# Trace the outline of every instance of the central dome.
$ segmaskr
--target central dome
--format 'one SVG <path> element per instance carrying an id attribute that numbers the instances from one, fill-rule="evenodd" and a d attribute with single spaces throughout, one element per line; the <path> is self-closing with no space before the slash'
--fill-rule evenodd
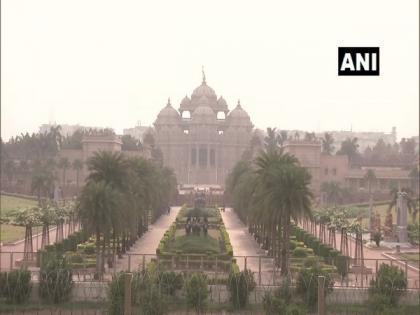
<path id="1" fill-rule="evenodd" d="M 192 121 L 196 123 L 200 123 L 209 124 L 214 123 L 216 120 L 216 116 L 212 109 L 208 106 L 202 105 L 197 107 L 194 111 L 192 115 Z"/>
<path id="2" fill-rule="evenodd" d="M 205 81 L 203 81 L 201 85 L 194 90 L 191 96 L 192 99 L 195 98 L 199 99 L 200 98 L 204 96 L 210 99 L 217 99 L 216 93 L 215 92 L 211 87 L 207 85 Z"/>

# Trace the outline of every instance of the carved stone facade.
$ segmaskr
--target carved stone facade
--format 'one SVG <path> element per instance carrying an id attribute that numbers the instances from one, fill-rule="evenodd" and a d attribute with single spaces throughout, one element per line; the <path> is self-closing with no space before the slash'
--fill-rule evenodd
<path id="1" fill-rule="evenodd" d="M 187 96 L 182 100 L 178 111 L 173 108 L 169 100 L 167 105 L 160 111 L 154 124 L 156 135 L 156 144 L 162 150 L 164 164 L 174 170 L 179 184 L 203 184 L 224 186 L 227 175 L 240 159 L 245 149 L 249 147 L 251 134 L 253 127 L 249 115 L 242 108 L 239 101 L 236 107 L 230 112 L 226 102 L 222 96 L 217 97 L 215 91 L 207 84 L 204 74 L 202 84 L 193 91 L 191 98 Z"/>

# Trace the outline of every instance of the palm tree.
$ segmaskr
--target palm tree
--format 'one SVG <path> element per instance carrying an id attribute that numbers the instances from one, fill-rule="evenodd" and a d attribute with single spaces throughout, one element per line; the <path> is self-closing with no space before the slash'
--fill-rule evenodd
<path id="1" fill-rule="evenodd" d="M 118 205 L 120 199 L 117 191 L 109 184 L 102 180 L 97 182 L 91 181 L 84 187 L 78 200 L 78 215 L 84 228 L 86 231 L 95 235 L 96 243 L 96 273 L 98 278 L 102 278 L 102 275 L 104 267 L 104 250 L 101 251 L 101 236 L 102 238 L 102 249 L 105 245 L 105 238 L 109 236 L 112 226 L 118 222 L 120 217 L 117 213 Z"/>
<path id="2" fill-rule="evenodd" d="M 372 214 L 373 202 L 372 187 L 372 183 L 376 181 L 376 176 L 374 170 L 370 169 L 368 169 L 364 177 L 368 184 L 369 202 L 369 230 L 372 230 Z"/>
<path id="3" fill-rule="evenodd" d="M 300 167 L 296 158 L 288 154 L 284 154 L 275 150 L 274 152 L 263 153 L 256 161 L 256 170 L 257 178 L 256 199 L 259 204 L 264 206 L 268 211 L 269 216 L 274 223 L 278 223 L 281 228 L 282 234 L 281 263 L 281 275 L 287 275 L 289 271 L 289 244 L 291 219 L 297 220 L 301 216 L 310 216 L 310 211 L 312 194 L 309 189 L 310 179 L 310 175 L 304 168 Z"/>
<path id="4" fill-rule="evenodd" d="M 96 182 L 103 181 L 107 184 L 111 185 L 111 187 L 118 190 L 122 190 L 126 185 L 127 172 L 127 168 L 128 164 L 121 153 L 118 152 L 101 151 L 95 152 L 92 157 L 88 159 L 87 164 L 88 169 L 90 173 L 87 178 L 87 181 L 94 181 Z"/>
<path id="5" fill-rule="evenodd" d="M 331 133 L 326 132 L 325 131 L 324 136 L 322 139 L 322 153 L 327 155 L 331 155 L 334 150 L 334 144 L 333 146 L 334 140 L 334 139 Z"/>
<path id="6" fill-rule="evenodd" d="M 411 180 L 411 184 L 412 188 L 415 193 L 415 196 L 419 196 L 419 171 L 418 167 L 415 167 L 410 171 L 409 176 Z"/>
<path id="7" fill-rule="evenodd" d="M 269 128 L 271 127 L 267 128 L 267 135 L 264 139 L 265 148 L 267 152 L 270 152 L 278 150 L 279 146 L 278 147 L 279 141 L 279 136 L 277 133 L 276 128 Z"/>
<path id="8" fill-rule="evenodd" d="M 32 179 L 31 186 L 32 192 L 37 192 L 38 203 L 41 207 L 41 200 L 42 196 L 49 197 L 54 180 L 54 176 L 53 172 L 48 164 L 44 165 L 39 161 L 35 161 L 33 170 L 32 175 Z"/>
<path id="9" fill-rule="evenodd" d="M 62 179 L 63 189 L 66 185 L 66 170 L 70 167 L 70 163 L 67 157 L 62 157 L 58 162 L 57 166 L 61 169 L 62 169 Z"/>
<path id="10" fill-rule="evenodd" d="M 335 207 L 337 204 L 337 202 L 342 195 L 342 190 L 339 184 L 340 183 L 334 182 L 336 181 L 333 181 L 329 182 L 323 182 L 321 186 L 321 191 L 325 193 L 326 193 L 328 202 L 328 204 L 333 204 Z"/>
<path id="11" fill-rule="evenodd" d="M 83 161 L 79 159 L 75 159 L 72 164 L 72 168 L 76 171 L 76 184 L 78 190 L 79 188 L 79 178 L 80 172 L 83 168 Z"/>

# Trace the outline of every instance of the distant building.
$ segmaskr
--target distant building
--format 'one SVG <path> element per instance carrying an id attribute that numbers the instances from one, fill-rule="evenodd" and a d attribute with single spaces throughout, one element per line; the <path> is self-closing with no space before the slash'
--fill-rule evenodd
<path id="1" fill-rule="evenodd" d="M 138 125 L 132 128 L 123 129 L 123 135 L 129 135 L 138 140 L 142 141 L 143 137 L 143 136 L 150 127 Z"/>
<path id="2" fill-rule="evenodd" d="M 357 138 L 359 147 L 358 149 L 360 153 L 363 153 L 365 149 L 369 146 L 371 149 L 375 146 L 379 139 L 381 139 L 387 144 L 393 145 L 397 142 L 397 138 L 396 127 L 392 127 L 392 131 L 389 133 L 383 132 L 343 131 L 329 131 L 319 132 L 315 133 L 315 136 L 320 139 L 324 137 L 325 132 L 329 133 L 333 136 L 334 140 L 333 146 L 334 146 L 333 154 L 340 149 L 342 142 L 349 138 Z M 296 130 L 288 130 L 289 137 L 293 137 L 297 134 L 299 135 L 299 139 L 304 139 L 306 131 Z"/>
<path id="3" fill-rule="evenodd" d="M 50 131 L 51 127 L 56 127 L 59 125 L 61 128 L 61 135 L 65 137 L 70 136 L 72 136 L 77 130 L 84 129 L 97 129 L 99 130 L 104 128 L 99 127 L 95 127 L 83 126 L 76 124 L 75 125 L 61 124 L 51 123 L 53 124 L 42 124 L 39 128 L 39 133 L 46 133 Z"/>

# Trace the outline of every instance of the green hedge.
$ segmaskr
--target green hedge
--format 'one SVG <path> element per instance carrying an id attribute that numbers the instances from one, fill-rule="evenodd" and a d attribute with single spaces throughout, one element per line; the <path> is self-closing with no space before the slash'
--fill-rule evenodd
<path id="1" fill-rule="evenodd" d="M 291 229 L 291 234 L 296 237 L 297 242 L 303 242 L 307 247 L 311 248 L 316 255 L 322 257 L 326 263 L 333 264 L 337 269 L 339 273 L 343 276 L 347 274 L 348 270 L 348 263 L 347 261 L 348 257 L 340 255 L 342 254 L 330 246 L 321 242 L 320 240 L 311 234 L 299 227 L 294 224 Z"/>

